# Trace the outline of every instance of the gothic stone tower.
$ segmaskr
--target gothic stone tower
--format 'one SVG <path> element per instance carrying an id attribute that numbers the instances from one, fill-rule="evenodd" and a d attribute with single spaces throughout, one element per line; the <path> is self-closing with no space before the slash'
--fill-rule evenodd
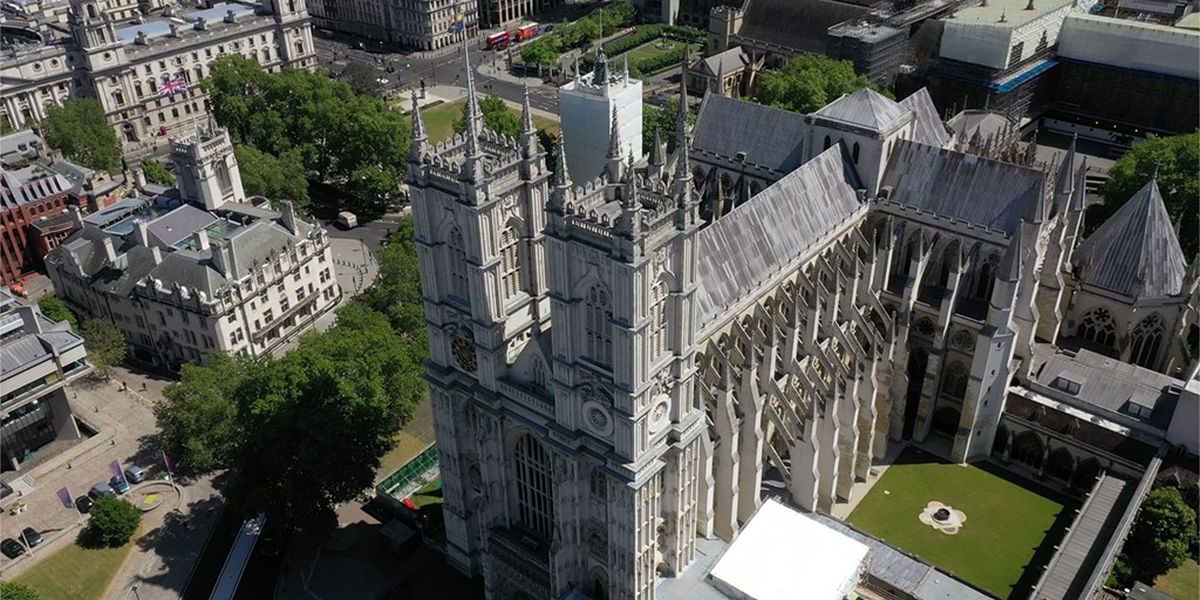
<path id="1" fill-rule="evenodd" d="M 578 588 L 597 598 L 651 598 L 658 574 L 681 571 L 694 557 L 698 463 L 704 417 L 693 396 L 695 257 L 698 206 L 686 160 L 686 138 L 674 182 L 642 181 L 623 160 L 615 159 L 603 175 L 576 187 L 571 181 L 560 144 L 553 184 L 533 128 L 531 110 L 526 101 L 521 139 L 505 138 L 484 130 L 469 71 L 467 131 L 435 146 L 428 141 L 415 100 L 410 180 L 431 352 L 428 370 L 443 477 L 448 554 L 460 570 L 483 576 L 489 598 L 551 598 Z"/>

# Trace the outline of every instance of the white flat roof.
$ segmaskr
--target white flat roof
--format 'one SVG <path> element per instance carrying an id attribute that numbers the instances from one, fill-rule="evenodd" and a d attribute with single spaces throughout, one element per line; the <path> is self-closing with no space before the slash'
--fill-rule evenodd
<path id="1" fill-rule="evenodd" d="M 868 546 L 840 532 L 825 526 L 769 498 L 758 510 L 710 572 L 714 584 L 731 598 L 751 600 L 792 600 L 799 598 L 818 600 L 843 600 L 856 586 L 865 567 Z"/>

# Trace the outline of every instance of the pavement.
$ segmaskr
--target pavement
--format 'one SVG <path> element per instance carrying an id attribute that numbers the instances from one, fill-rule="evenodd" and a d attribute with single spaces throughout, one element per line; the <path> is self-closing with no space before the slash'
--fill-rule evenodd
<path id="1" fill-rule="evenodd" d="M 112 476 L 108 465 L 115 459 L 123 466 L 140 465 L 148 471 L 148 481 L 164 478 L 157 428 L 152 409 L 169 381 L 116 367 L 110 381 L 89 378 L 76 381 L 66 390 L 74 413 L 95 434 L 29 469 L 24 477 L 33 487 L 21 496 L 28 509 L 15 516 L 6 511 L 17 498 L 11 495 L 4 504 L 5 512 L 0 518 L 0 533 L 7 538 L 26 526 L 39 530 L 46 540 L 31 553 L 14 560 L 4 558 L 0 563 L 6 578 L 16 577 L 56 551 L 74 542 L 86 517 L 62 505 L 56 494 L 65 485 L 74 498 L 86 493 L 90 486 Z M 168 492 L 163 504 L 143 516 L 142 536 L 135 541 L 135 547 L 111 583 L 106 598 L 131 598 L 133 584 L 139 584 L 138 600 L 179 598 L 185 588 L 196 558 L 203 547 L 219 501 L 210 478 L 202 478 L 176 488 L 177 494 Z"/>

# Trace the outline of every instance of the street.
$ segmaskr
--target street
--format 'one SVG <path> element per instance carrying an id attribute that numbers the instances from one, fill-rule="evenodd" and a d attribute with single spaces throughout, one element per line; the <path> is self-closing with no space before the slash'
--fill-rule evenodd
<path id="1" fill-rule="evenodd" d="M 430 53 L 372 53 L 356 48 L 354 41 L 340 36 L 331 38 L 327 32 L 318 32 L 314 42 L 320 64 L 336 74 L 352 61 L 364 63 L 375 67 L 378 77 L 389 80 L 384 87 L 385 93 L 396 94 L 404 90 L 418 89 L 423 78 L 427 87 L 438 85 L 466 87 L 460 47 L 449 49 L 437 55 Z M 483 94 L 493 94 L 513 102 L 522 102 L 524 88 L 517 81 L 496 77 L 487 73 L 494 72 L 491 65 L 503 67 L 506 53 L 481 49 L 479 41 L 470 41 L 470 54 L 473 68 L 477 69 L 476 82 L 478 91 Z M 533 107 L 557 114 L 557 89 L 554 85 L 542 84 L 535 78 L 526 78 L 526 82 L 530 84 L 530 102 Z"/>

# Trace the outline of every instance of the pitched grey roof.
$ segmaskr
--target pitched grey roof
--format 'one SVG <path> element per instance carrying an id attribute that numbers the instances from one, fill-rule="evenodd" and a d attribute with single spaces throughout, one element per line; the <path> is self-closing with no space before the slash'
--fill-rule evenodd
<path id="1" fill-rule="evenodd" d="M 909 140 L 900 140 L 895 144 L 880 187 L 892 187 L 888 200 L 907 206 L 1012 234 L 1029 204 L 1037 202 L 1044 189 L 1042 172 L 1034 169 L 922 144 Z"/>
<path id="2" fill-rule="evenodd" d="M 172 247 L 182 240 L 215 221 L 216 217 L 204 210 L 188 204 L 184 204 L 166 214 L 151 221 L 147 225 L 150 236 L 166 247 Z"/>
<path id="3" fill-rule="evenodd" d="M 1007 117 L 1001 114 L 981 109 L 968 109 L 960 112 L 951 118 L 948 124 L 957 135 L 965 139 L 969 139 L 974 135 L 977 128 L 981 137 L 985 138 L 990 135 L 997 135 L 1012 124 Z"/>
<path id="4" fill-rule="evenodd" d="M 78 335 L 68 330 L 57 329 L 59 325 L 38 312 L 36 317 L 40 322 L 41 334 L 31 329 L 7 336 L 0 351 L 0 376 L 6 377 L 50 358 L 55 353 L 61 353 L 84 343 L 83 339 Z"/>
<path id="5" fill-rule="evenodd" d="M 844 95 L 812 114 L 829 120 L 859 126 L 875 131 L 887 131 L 909 115 L 909 111 L 896 102 L 868 88 L 864 88 L 850 94 Z"/>
<path id="6" fill-rule="evenodd" d="M 901 100 L 899 104 L 913 113 L 914 119 L 913 139 L 924 144 L 937 147 L 943 147 L 949 142 L 951 135 L 946 125 L 941 119 L 927 89 L 923 88 Z"/>
<path id="7" fill-rule="evenodd" d="M 735 73 L 737 70 L 746 66 L 748 58 L 744 50 L 740 47 L 734 47 L 714 55 L 702 58 L 694 68 L 703 66 L 708 73 L 715 76 L 721 73 L 728 75 Z"/>
<path id="8" fill-rule="evenodd" d="M 1039 600 L 1071 600 L 1090 596 L 1090 590 L 1085 589 L 1116 529 L 1120 519 L 1127 509 L 1135 487 L 1134 483 L 1106 473 L 1076 517 L 1058 551 L 1051 560 L 1033 594 Z"/>
<path id="9" fill-rule="evenodd" d="M 250 272 L 253 264 L 265 262 L 271 258 L 273 252 L 285 252 L 294 236 L 276 222 L 268 221 L 257 221 L 247 226 L 239 229 L 227 239 L 233 253 L 236 266 L 235 278 L 241 278 Z"/>
<path id="10" fill-rule="evenodd" d="M 1079 246 L 1074 259 L 1082 282 L 1129 297 L 1158 298 L 1176 294 L 1181 290 L 1186 270 L 1186 262 L 1155 180 L 1152 179 Z"/>
<path id="11" fill-rule="evenodd" d="M 807 128 L 803 115 L 750 102 L 707 93 L 699 111 L 693 134 L 692 150 L 734 159 L 739 152 L 745 152 L 748 163 L 765 167 L 781 173 L 789 173 L 803 162 L 802 141 Z"/>
<path id="12" fill-rule="evenodd" d="M 843 160 L 841 148 L 834 146 L 794 171 L 698 233 L 699 289 L 697 293 L 697 310 L 704 319 L 714 318 L 728 306 L 818 242 L 822 236 L 853 213 L 860 205 L 856 194 L 857 178 Z"/>
<path id="13" fill-rule="evenodd" d="M 1033 382 L 1038 386 L 1036 391 L 1050 397 L 1065 400 L 1073 404 L 1087 405 L 1140 420 L 1160 429 L 1168 427 L 1177 402 L 1177 393 L 1168 391 L 1172 387 L 1183 387 L 1183 382 L 1161 373 L 1099 354 L 1082 348 L 1073 355 L 1063 352 L 1035 354 Z M 1054 386 L 1055 380 L 1061 378 L 1080 384 L 1080 391 L 1074 395 L 1068 395 Z M 1135 416 L 1130 409 L 1134 406 L 1141 407 L 1150 411 L 1146 417 Z"/>

